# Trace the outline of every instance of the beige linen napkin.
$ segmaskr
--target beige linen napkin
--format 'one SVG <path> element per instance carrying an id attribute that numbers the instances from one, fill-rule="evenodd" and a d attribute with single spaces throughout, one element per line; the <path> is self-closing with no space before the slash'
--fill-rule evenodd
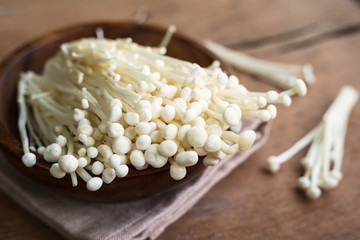
<path id="1" fill-rule="evenodd" d="M 154 239 L 160 235 L 166 227 L 178 219 L 184 214 L 219 181 L 227 175 L 237 166 L 263 145 L 269 132 L 269 124 L 265 124 L 258 121 L 254 121 L 244 120 L 244 128 L 257 130 L 257 140 L 249 151 L 239 152 L 235 155 L 224 159 L 217 165 L 213 167 L 208 167 L 204 172 L 201 177 L 192 183 L 180 189 L 157 196 L 124 203 L 106 203 L 84 202 L 80 200 L 69 198 L 47 190 L 22 175 L 9 165 L 2 155 L 0 157 L 0 189 L 11 197 L 23 207 L 64 236 L 69 239 L 104 239 L 108 240 L 113 239 Z"/>

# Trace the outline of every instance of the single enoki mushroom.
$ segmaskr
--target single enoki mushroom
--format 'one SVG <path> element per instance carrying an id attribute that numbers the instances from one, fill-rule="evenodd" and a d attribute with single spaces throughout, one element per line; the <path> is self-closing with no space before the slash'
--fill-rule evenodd
<path id="1" fill-rule="evenodd" d="M 237 51 L 228 48 L 209 40 L 205 40 L 205 45 L 219 56 L 232 65 L 240 70 L 248 73 L 258 77 L 269 82 L 270 83 L 283 89 L 289 89 L 293 87 L 296 83 L 296 79 L 302 79 L 308 84 L 313 84 L 315 81 L 315 77 L 312 66 L 310 64 L 300 65 L 289 64 L 279 63 L 269 61 L 261 60 Z"/>
<path id="2" fill-rule="evenodd" d="M 328 190 L 336 187 L 342 178 L 341 168 L 343 156 L 345 136 L 346 132 L 348 119 L 351 111 L 358 99 L 358 91 L 350 86 L 344 86 L 341 90 L 337 97 L 324 115 L 321 122 L 313 129 L 290 148 L 278 156 L 270 156 L 268 159 L 268 169 L 272 172 L 276 172 L 280 169 L 280 165 L 284 163 L 302 149 L 311 144 L 306 156 L 300 161 L 305 170 L 305 174 L 298 179 L 298 186 L 306 192 L 306 196 L 312 199 L 318 199 L 321 195 L 321 189 Z"/>
<path id="3" fill-rule="evenodd" d="M 105 39 L 101 29 L 97 30 L 98 39 L 88 38 L 63 44 L 55 56 L 47 61 L 42 76 L 29 72 L 21 75 L 18 100 L 20 109 L 19 126 L 24 154 L 23 161 L 27 167 L 34 166 L 36 159 L 30 150 L 30 146 L 44 156 L 45 161 L 52 163 L 49 173 L 56 178 L 63 178 L 66 174 L 70 174 L 73 186 L 77 185 L 79 177 L 86 182 L 88 190 L 96 191 L 104 184 L 110 184 L 116 177 L 123 178 L 128 174 L 130 165 L 139 170 L 143 170 L 150 166 L 158 169 L 170 162 L 170 176 L 177 181 L 186 176 L 186 167 L 197 164 L 200 156 L 204 156 L 203 163 L 207 166 L 212 166 L 228 155 L 234 154 L 237 150 L 247 150 L 254 142 L 257 136 L 253 130 L 241 131 L 243 117 L 257 118 L 264 122 L 276 118 L 276 107 L 271 103 L 289 106 L 293 95 L 306 95 L 306 86 L 302 80 L 297 80 L 291 89 L 280 93 L 273 91 L 262 93 L 247 90 L 234 75 L 229 76 L 221 69 L 218 60 L 205 69 L 199 65 L 164 55 L 171 36 L 175 30 L 172 26 L 159 47 L 147 47 L 133 43 L 130 38 L 113 40 Z M 26 122 L 29 130 L 27 137 Z"/>

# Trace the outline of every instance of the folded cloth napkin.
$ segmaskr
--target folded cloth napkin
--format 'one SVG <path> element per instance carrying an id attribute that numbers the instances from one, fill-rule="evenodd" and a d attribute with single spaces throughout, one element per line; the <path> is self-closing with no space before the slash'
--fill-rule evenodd
<path id="1" fill-rule="evenodd" d="M 207 168 L 200 177 L 190 184 L 177 190 L 157 196 L 121 203 L 106 203 L 86 202 L 70 198 L 50 191 L 33 182 L 18 172 L 5 160 L 3 156 L 0 156 L 0 188 L 22 206 L 62 235 L 69 239 L 104 239 L 108 240 L 113 239 L 154 239 L 160 235 L 166 227 L 178 219 L 188 211 L 203 196 L 219 181 L 227 175 L 237 166 L 263 145 L 269 132 L 269 124 L 265 124 L 255 120 L 251 121 L 247 120 L 244 123 L 244 128 L 249 129 L 254 129 L 257 133 L 257 139 L 254 145 L 248 150 L 243 152 L 239 152 L 233 156 L 223 159 L 216 166 Z"/>

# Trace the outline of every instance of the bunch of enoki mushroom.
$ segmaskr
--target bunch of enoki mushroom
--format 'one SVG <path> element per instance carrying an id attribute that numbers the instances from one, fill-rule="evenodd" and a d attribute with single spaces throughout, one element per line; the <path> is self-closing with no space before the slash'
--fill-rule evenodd
<path id="1" fill-rule="evenodd" d="M 164 47 L 146 47 L 133 43 L 131 39 L 118 39 L 114 40 L 89 38 L 64 44 L 54 57 L 47 61 L 42 76 L 29 72 L 22 74 L 20 81 L 18 99 L 20 108 L 19 125 L 24 154 L 22 161 L 28 168 L 36 164 L 36 156 L 30 151 L 36 151 L 52 164 L 50 174 L 59 179 L 70 173 L 73 186 L 77 185 L 78 177 L 87 182 L 87 188 L 91 191 L 97 191 L 104 183 L 109 184 L 117 177 L 121 178 L 127 176 L 130 164 L 138 170 L 146 169 L 149 165 L 158 169 L 170 162 L 170 176 L 177 181 L 186 176 L 186 167 L 192 166 L 198 163 L 199 156 L 204 156 L 203 164 L 211 166 L 216 164 L 227 155 L 232 155 L 238 150 L 247 150 L 254 142 L 257 136 L 253 130 L 241 131 L 242 116 L 258 118 L 262 121 L 267 121 L 276 117 L 276 108 L 272 103 L 282 104 L 287 106 L 291 104 L 290 96 L 297 94 L 306 95 L 306 86 L 301 79 L 296 80 L 292 89 L 281 92 L 271 91 L 263 93 L 248 91 L 234 75 L 229 76 L 221 70 L 218 61 L 205 68 L 193 63 L 166 56 Z"/>

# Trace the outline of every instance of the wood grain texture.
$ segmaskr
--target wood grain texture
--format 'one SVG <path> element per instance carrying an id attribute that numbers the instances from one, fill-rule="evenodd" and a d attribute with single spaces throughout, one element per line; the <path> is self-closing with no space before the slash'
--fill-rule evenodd
<path id="1" fill-rule="evenodd" d="M 309 90 L 308 97 L 295 99 L 292 107 L 288 109 L 280 107 L 278 117 L 273 123 L 270 140 L 263 148 L 229 176 L 218 184 L 187 214 L 167 229 L 159 239 L 163 240 L 204 239 L 360 239 L 360 183 L 359 179 L 360 105 L 356 105 L 351 115 L 347 132 L 343 169 L 344 177 L 337 188 L 323 194 L 319 201 L 309 201 L 295 187 L 296 180 L 302 173 L 299 161 L 305 152 L 299 153 L 274 176 L 264 172 L 265 160 L 270 155 L 280 153 L 302 136 L 319 121 L 342 85 L 351 84 L 359 89 L 360 35 L 358 31 L 343 35 L 329 34 L 320 41 L 308 41 L 322 34 L 337 31 L 360 23 L 360 8 L 355 1 L 320 0 L 316 1 L 259 0 L 249 1 L 223 0 L 205 1 L 159 1 L 128 0 L 120 1 L 111 0 L 48 1 L 43 0 L 29 1 L 21 0 L 15 1 L 1 0 L 0 8 L 0 57 L 3 57 L 20 44 L 53 29 L 75 23 L 99 20 L 114 20 L 129 19 L 138 10 L 145 10 L 149 12 L 149 22 L 165 24 L 175 24 L 181 30 L 198 39 L 210 38 L 223 44 L 231 45 L 259 57 L 291 63 L 302 63 L 309 62 L 314 65 L 318 81 Z M 2 193 L 0 193 L 0 239 L 44 239 L 62 239 L 55 232 L 23 210 Z M 268 90 L 271 86 L 255 81 L 246 75 L 239 73 L 241 80 L 251 90 Z M 248 42 L 260 42 L 256 47 Z M 309 42 L 299 47 L 298 42 Z"/>

